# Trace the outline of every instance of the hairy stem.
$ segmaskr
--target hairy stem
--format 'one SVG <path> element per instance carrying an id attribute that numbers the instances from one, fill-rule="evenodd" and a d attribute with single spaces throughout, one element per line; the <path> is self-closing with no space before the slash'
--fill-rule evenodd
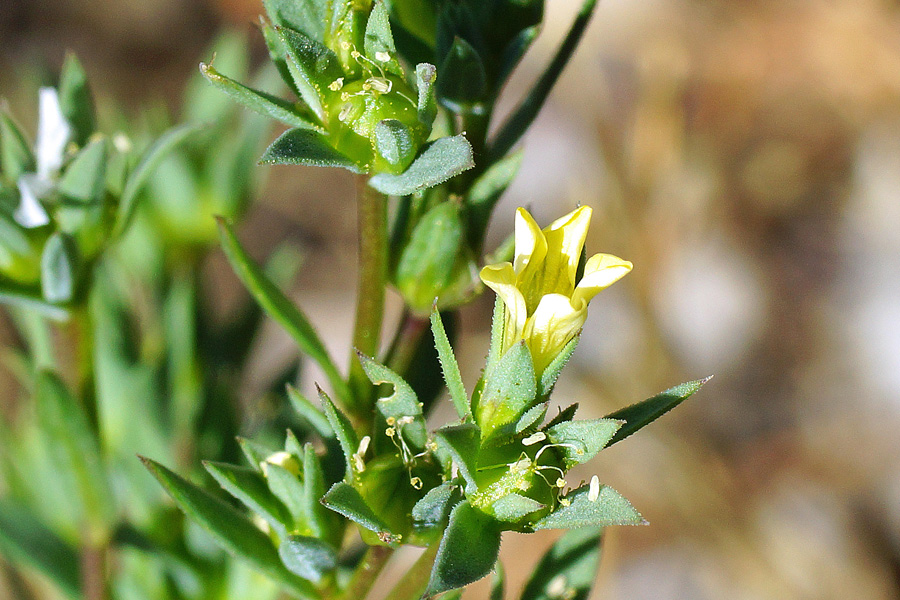
<path id="1" fill-rule="evenodd" d="M 349 372 L 349 381 L 354 401 L 354 412 L 359 416 L 366 417 L 371 407 L 372 388 L 355 354 L 355 349 L 373 358 L 377 354 L 383 318 L 388 264 L 387 197 L 368 186 L 368 176 L 360 175 L 357 180 L 359 274 L 358 278 L 356 316 Z"/>
<path id="2" fill-rule="evenodd" d="M 392 548 L 384 546 L 370 546 L 366 552 L 341 597 L 342 600 L 364 600 L 372 587 L 381 571 L 394 552 Z"/>

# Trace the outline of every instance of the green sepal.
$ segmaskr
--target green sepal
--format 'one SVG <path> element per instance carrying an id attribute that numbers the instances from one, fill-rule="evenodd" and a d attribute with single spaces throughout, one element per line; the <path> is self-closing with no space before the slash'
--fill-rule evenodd
<path id="1" fill-rule="evenodd" d="M 323 370 L 329 382 L 342 400 L 349 398 L 349 388 L 339 372 L 314 328 L 302 311 L 272 282 L 260 266 L 253 261 L 238 241 L 231 226 L 223 219 L 218 219 L 220 237 L 225 254 L 237 275 L 250 293 L 268 315 L 283 327 L 299 346 L 301 350 L 316 362 Z"/>
<path id="2" fill-rule="evenodd" d="M 311 401 L 296 388 L 293 385 L 287 384 L 287 394 L 293 408 L 322 438 L 329 438 L 334 437 L 334 433 L 329 423 L 327 418 L 322 411 L 313 405 Z"/>
<path id="3" fill-rule="evenodd" d="M 436 117 L 437 109 L 435 89 L 435 85 L 437 78 L 437 70 L 435 66 L 428 63 L 421 63 L 416 66 L 416 83 L 418 95 L 417 100 L 417 112 L 418 120 L 430 129 Z"/>
<path id="4" fill-rule="evenodd" d="M 72 140 L 79 146 L 83 146 L 96 128 L 94 102 L 89 87 L 86 74 L 80 62 L 73 53 L 67 53 L 61 72 L 58 90 L 60 109 L 72 129 Z"/>
<path id="5" fill-rule="evenodd" d="M 376 124 L 374 130 L 374 145 L 376 152 L 392 166 L 404 167 L 409 164 L 415 155 L 417 147 L 413 132 L 403 123 L 395 119 L 384 119 Z"/>
<path id="6" fill-rule="evenodd" d="M 487 79 L 484 65 L 477 51 L 465 40 L 457 36 L 454 39 L 440 68 L 441 77 L 437 83 L 437 91 L 440 102 L 455 112 L 466 112 L 473 105 L 483 100 L 486 93 Z"/>
<path id="7" fill-rule="evenodd" d="M 460 135 L 441 138 L 427 145 L 424 150 L 412 163 L 407 170 L 398 175 L 383 173 L 376 174 L 369 181 L 369 185 L 383 194 L 397 196 L 405 196 L 441 184 L 474 166 L 474 158 L 471 146 L 461 133 Z"/>
<path id="8" fill-rule="evenodd" d="M 703 379 L 686 382 L 665 391 L 653 397 L 609 414 L 605 418 L 620 420 L 625 422 L 608 443 L 609 446 L 624 439 L 657 419 L 698 391 L 712 376 Z"/>
<path id="9" fill-rule="evenodd" d="M 401 376 L 362 353 L 357 352 L 362 367 L 368 378 L 374 385 L 389 384 L 394 388 L 390 396 L 379 398 L 376 403 L 377 408 L 385 419 L 394 418 L 397 422 L 404 417 L 413 417 L 413 422 L 402 425 L 398 423 L 393 426 L 403 430 L 399 433 L 418 452 L 423 451 L 427 438 L 427 432 L 421 406 L 415 393 L 409 385 Z"/>
<path id="10" fill-rule="evenodd" d="M 228 504 L 152 460 L 140 457 L 144 464 L 156 478 L 183 512 L 200 524 L 222 548 L 267 574 L 301 599 L 312 599 L 320 596 L 310 583 L 297 577 L 284 566 L 272 541 L 244 515 Z"/>
<path id="11" fill-rule="evenodd" d="M 435 307 L 430 316 L 431 327 L 442 371 L 450 396 L 458 415 L 461 419 L 471 421 L 472 415 L 467 394 L 456 358 L 443 324 L 439 311 Z"/>
<path id="12" fill-rule="evenodd" d="M 300 165 L 322 167 L 336 167 L 343 168 L 355 173 L 361 173 L 362 169 L 354 161 L 331 146 L 326 136 L 310 129 L 293 128 L 286 131 L 271 144 L 260 159 L 260 164 L 279 165 Z"/>
<path id="13" fill-rule="evenodd" d="M 560 506 L 553 512 L 538 521 L 532 526 L 534 530 L 549 529 L 575 529 L 581 527 L 602 527 L 612 525 L 639 525 L 645 523 L 644 519 L 633 507 L 630 502 L 609 486 L 600 485 L 598 499 L 590 501 L 590 485 L 584 485 L 566 495 L 565 499 L 570 502 L 569 506 Z"/>
<path id="14" fill-rule="evenodd" d="M 325 24 L 327 20 L 328 8 L 326 0 L 262 0 L 268 17 L 276 25 L 296 30 L 317 41 L 322 42 L 324 38 Z"/>
<path id="15" fill-rule="evenodd" d="M 107 144 L 105 140 L 101 138 L 91 142 L 80 151 L 66 168 L 58 184 L 57 191 L 67 200 L 82 203 L 99 203 L 103 198 L 106 180 Z"/>
<path id="16" fill-rule="evenodd" d="M 354 469 L 352 456 L 357 450 L 359 446 L 359 440 L 347 416 L 337 408 L 325 392 L 319 388 L 318 392 L 323 409 L 331 427 L 335 434 L 345 458 L 346 476 L 353 479 Z"/>
<path id="17" fill-rule="evenodd" d="M 534 405 L 536 399 L 537 385 L 531 353 L 524 340 L 512 346 L 497 363 L 495 368 L 487 375 L 482 392 L 474 411 L 475 419 L 482 431 L 482 445 L 497 435 L 509 434 L 521 416 Z"/>
<path id="18" fill-rule="evenodd" d="M 276 27 L 287 51 L 287 67 L 302 98 L 323 124 L 327 122 L 324 88 L 344 74 L 337 56 L 333 51 L 319 42 L 295 30 L 285 27 Z"/>
<path id="19" fill-rule="evenodd" d="M 585 527 L 566 532 L 547 552 L 541 559 L 525 586 L 520 600 L 554 600 L 562 597 L 574 600 L 587 600 L 595 578 L 601 551 L 602 528 Z"/>
<path id="20" fill-rule="evenodd" d="M 411 513 L 414 529 L 418 534 L 426 536 L 430 533 L 442 531 L 453 505 L 454 497 L 458 498 L 458 494 L 454 494 L 456 487 L 452 482 L 445 482 L 431 489 L 414 505 Z"/>
<path id="21" fill-rule="evenodd" d="M 494 519 L 482 512 L 471 507 L 467 501 L 463 501 L 456 505 L 451 513 L 448 526 L 440 543 L 426 593 L 429 596 L 463 587 L 486 576 L 493 568 L 497 560 L 500 546 L 500 529 Z"/>
<path id="22" fill-rule="evenodd" d="M 514 431 L 516 435 L 525 433 L 539 425 L 543 420 L 549 407 L 549 402 L 543 402 L 532 407 L 523 414 L 516 423 Z"/>
<path id="23" fill-rule="evenodd" d="M 322 499 L 322 503 L 328 508 L 340 514 L 365 529 L 374 533 L 381 542 L 388 545 L 397 543 L 401 540 L 400 536 L 390 531 L 389 527 L 378 517 L 357 490 L 352 486 L 344 482 L 338 482 L 332 486 Z"/>
<path id="24" fill-rule="evenodd" d="M 282 502 L 271 492 L 265 478 L 254 470 L 249 468 L 208 461 L 204 461 L 203 466 L 226 491 L 244 504 L 252 511 L 265 519 L 274 530 L 282 537 L 287 533 L 289 525 L 293 522 L 289 512 Z"/>
<path id="25" fill-rule="evenodd" d="M 25 172 L 34 172 L 36 168 L 35 158 L 24 135 L 19 127 L 8 113 L 5 108 L 0 108 L 0 174 L 13 183 Z"/>
<path id="26" fill-rule="evenodd" d="M 42 296 L 47 302 L 57 304 L 66 304 L 74 299 L 76 291 L 78 274 L 80 266 L 80 258 L 77 247 L 73 239 L 65 233 L 55 232 L 46 242 L 41 257 L 41 282 Z"/>
<path id="27" fill-rule="evenodd" d="M 561 372 L 570 359 L 580 340 L 580 332 L 569 341 L 544 370 L 538 383 L 538 390 L 537 394 L 538 398 L 549 398 Z"/>
<path id="28" fill-rule="evenodd" d="M 480 445 L 480 432 L 478 426 L 470 422 L 458 425 L 446 426 L 436 431 L 435 435 L 438 445 L 447 451 L 458 467 L 460 474 L 466 482 L 466 494 L 474 494 L 478 489 L 476 478 L 477 458 Z"/>
<path id="29" fill-rule="evenodd" d="M 220 73 L 210 64 L 200 63 L 200 70 L 210 83 L 233 99 L 247 108 L 261 115 L 275 119 L 293 127 L 304 129 L 310 129 L 322 132 L 321 128 L 305 119 L 298 111 L 298 105 L 261 91 L 246 86 Z"/>
<path id="30" fill-rule="evenodd" d="M 490 511 L 498 521 L 513 523 L 517 523 L 529 515 L 547 507 L 545 505 L 531 498 L 523 496 L 514 492 L 502 496 L 492 503 L 490 507 Z"/>
<path id="31" fill-rule="evenodd" d="M 564 456 L 566 464 L 565 470 L 592 459 L 600 450 L 604 448 L 624 423 L 624 421 L 604 418 L 600 419 L 562 422 L 545 430 L 547 438 L 552 444 L 566 444 L 557 448 Z"/>
<path id="32" fill-rule="evenodd" d="M 0 550 L 10 561 L 26 565 L 38 571 L 54 583 L 57 589 L 70 599 L 77 600 L 82 598 L 79 568 L 81 561 L 78 551 L 62 539 L 35 516 L 26 507 L 15 504 L 8 498 L 0 498 Z"/>
<path id="33" fill-rule="evenodd" d="M 337 555 L 334 549 L 327 543 L 314 537 L 290 535 L 281 542 L 278 552 L 283 563 L 288 570 L 304 579 L 317 583 L 327 574 L 333 571 L 337 565 Z"/>
<path id="34" fill-rule="evenodd" d="M 264 468 L 265 482 L 272 495 L 279 500 L 290 515 L 291 519 L 284 521 L 287 532 L 303 531 L 299 528 L 307 525 L 307 514 L 304 499 L 305 492 L 303 483 L 298 475 L 277 464 L 266 463 Z"/>
<path id="35" fill-rule="evenodd" d="M 404 72 L 398 60 L 389 19 L 389 12 L 384 0 L 375 0 L 367 22 L 364 40 L 364 49 L 366 56 L 387 71 L 403 78 Z M 381 61 L 376 57 L 377 53 L 387 53 L 391 58 L 387 61 Z"/>
<path id="36" fill-rule="evenodd" d="M 203 127 L 199 124 L 185 124 L 169 129 L 152 144 L 142 155 L 137 165 L 127 178 L 120 198 L 112 236 L 118 237 L 124 233 L 131 221 L 141 189 L 158 165 L 180 144 Z"/>

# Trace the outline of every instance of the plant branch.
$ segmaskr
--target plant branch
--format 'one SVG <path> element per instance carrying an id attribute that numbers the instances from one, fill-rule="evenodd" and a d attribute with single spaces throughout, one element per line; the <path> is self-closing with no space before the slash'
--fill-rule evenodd
<path id="1" fill-rule="evenodd" d="M 372 387 L 355 354 L 356 349 L 369 356 L 375 356 L 378 349 L 383 318 L 388 265 L 387 197 L 368 186 L 368 176 L 362 174 L 357 180 L 359 274 L 358 278 L 356 316 L 349 372 L 349 382 L 353 398 L 353 408 L 357 415 L 366 417 L 371 407 Z"/>
<path id="2" fill-rule="evenodd" d="M 341 600 L 364 600 L 387 562 L 393 554 L 394 550 L 386 546 L 370 546 L 357 567 L 349 583 L 341 596 Z"/>
<path id="3" fill-rule="evenodd" d="M 419 600 L 424 592 L 429 580 L 439 545 L 439 541 L 435 541 L 425 550 L 397 584 L 387 597 L 393 600 Z"/>

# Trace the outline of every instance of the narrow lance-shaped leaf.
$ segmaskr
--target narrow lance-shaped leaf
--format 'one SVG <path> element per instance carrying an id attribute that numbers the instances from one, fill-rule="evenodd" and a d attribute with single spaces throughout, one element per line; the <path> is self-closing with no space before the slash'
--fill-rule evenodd
<path id="1" fill-rule="evenodd" d="M 554 600 L 560 598 L 575 600 L 587 600 L 595 578 L 600 555 L 601 528 L 585 527 L 567 532 L 558 540 L 542 558 L 526 584 L 520 600 Z"/>
<path id="2" fill-rule="evenodd" d="M 646 523 L 642 517 L 627 500 L 611 487 L 594 483 L 580 487 L 565 496 L 569 504 L 565 506 L 561 505 L 553 512 L 534 524 L 532 529 L 573 529 L 581 527 L 600 527 L 612 525 L 638 525 Z"/>
<path id="3" fill-rule="evenodd" d="M 338 482 L 328 491 L 322 499 L 322 503 L 327 507 L 368 530 L 374 532 L 383 543 L 390 544 L 400 541 L 400 537 L 390 531 L 389 527 L 378 517 L 357 490 L 351 485 L 344 482 Z"/>
<path id="4" fill-rule="evenodd" d="M 73 141 L 80 146 L 84 145 L 90 136 L 96 129 L 93 100 L 87 81 L 87 76 L 81 64 L 73 53 L 68 53 L 61 71 L 58 91 L 59 95 L 60 107 L 68 123 L 73 127 Z"/>
<path id="5" fill-rule="evenodd" d="M 436 348 L 444 377 L 453 403 L 460 418 L 470 421 L 472 417 L 467 393 L 460 372 L 459 367 L 439 313 L 435 307 L 430 317 L 432 330 Z"/>
<path id="6" fill-rule="evenodd" d="M 477 426 L 470 423 L 460 425 L 443 427 L 436 432 L 437 443 L 447 451 L 457 465 L 461 474 L 466 482 L 466 493 L 475 493 L 478 488 L 475 477 L 477 468 L 476 459 L 480 442 L 480 433 Z"/>
<path id="7" fill-rule="evenodd" d="M 328 396 L 323 390 L 319 389 L 319 396 L 326 416 L 332 429 L 335 433 L 345 458 L 346 470 L 347 476 L 352 478 L 354 473 L 353 466 L 353 454 L 356 452 L 359 445 L 359 440 L 349 420 L 334 404 Z"/>
<path id="8" fill-rule="evenodd" d="M 139 192 L 154 170 L 173 149 L 202 127 L 200 124 L 185 124 L 170 129 L 157 139 L 143 155 L 134 170 L 127 179 L 120 201 L 112 236 L 121 236 L 128 227 L 134 211 Z"/>
<path id="9" fill-rule="evenodd" d="M 83 148 L 67 167 L 60 179 L 57 190 L 68 200 L 84 203 L 97 202 L 101 201 L 104 190 L 107 160 L 107 148 L 106 141 L 102 138 L 94 141 Z"/>
<path id="10" fill-rule="evenodd" d="M 64 304 L 70 302 L 75 295 L 79 265 L 79 258 L 76 244 L 69 236 L 61 232 L 56 232 L 48 240 L 44 247 L 41 257 L 41 287 L 43 296 L 46 302 Z"/>
<path id="11" fill-rule="evenodd" d="M 287 391 L 288 397 L 294 410 L 313 427 L 318 434 L 324 438 L 329 438 L 335 436 L 333 432 L 327 418 L 318 408 L 313 405 L 311 401 L 296 388 L 291 385 L 287 385 Z"/>
<path id="12" fill-rule="evenodd" d="M 279 555 L 284 564 L 290 571 L 303 578 L 318 583 L 324 575 L 333 570 L 337 564 L 337 556 L 335 550 L 329 545 L 315 537 L 292 535 L 285 538 L 279 546 Z"/>
<path id="13" fill-rule="evenodd" d="M 640 429 L 654 421 L 698 391 L 712 376 L 703 379 L 683 383 L 667 390 L 653 397 L 610 414 L 605 418 L 620 420 L 625 422 L 607 444 L 609 446 L 624 439 Z"/>
<path id="14" fill-rule="evenodd" d="M 251 294 L 267 313 L 287 331 L 303 351 L 313 359 L 323 370 L 329 382 L 341 399 L 348 399 L 349 390 L 318 335 L 306 317 L 266 275 L 262 269 L 252 260 L 238 241 L 230 225 L 223 219 L 219 219 L 220 236 L 225 253 L 235 272 Z"/>
<path id="15" fill-rule="evenodd" d="M 210 65 L 201 62 L 200 70 L 207 79 L 216 87 L 236 101 L 248 108 L 262 115 L 275 119 L 293 127 L 321 131 L 319 127 L 309 122 L 297 113 L 296 106 L 290 102 L 264 92 L 243 85 L 221 74 Z"/>
<path id="16" fill-rule="evenodd" d="M 389 21 L 389 12 L 384 0 L 375 0 L 367 22 L 364 41 L 365 54 L 388 71 L 399 76 L 403 76 L 403 71 L 396 57 L 396 51 Z M 386 56 L 388 60 L 383 60 Z"/>
<path id="17" fill-rule="evenodd" d="M 265 152 L 260 160 L 260 164 L 289 164 L 322 167 L 336 167 L 343 168 L 355 173 L 361 173 L 360 167 L 352 160 L 332 147 L 324 135 L 308 129 L 293 128 L 287 131 L 274 141 Z"/>
<path id="18" fill-rule="evenodd" d="M 182 511 L 195 520 L 212 535 L 216 542 L 229 552 L 272 577 L 301 599 L 318 598 L 318 593 L 310 583 L 299 578 L 285 568 L 271 540 L 245 516 L 229 505 L 202 489 L 194 485 L 163 466 L 149 459 L 140 457 L 144 464 L 166 490 Z"/>
<path id="19" fill-rule="evenodd" d="M 16 181 L 23 172 L 35 172 L 35 159 L 27 142 L 21 130 L 5 109 L 0 108 L 0 171 L 9 181 Z"/>
<path id="20" fill-rule="evenodd" d="M 288 532 L 285 524 L 292 521 L 286 508 L 276 496 L 270 491 L 264 478 L 253 469 L 214 462 L 204 462 L 203 466 L 227 492 L 239 500 L 251 510 L 265 519 L 274 530 L 282 537 Z"/>
<path id="21" fill-rule="evenodd" d="M 488 150 L 487 165 L 504 157 L 528 129 L 540 111 L 563 70 L 580 42 L 598 0 L 584 0 L 568 33 L 548 66 L 528 95 L 504 123 L 490 144 Z"/>

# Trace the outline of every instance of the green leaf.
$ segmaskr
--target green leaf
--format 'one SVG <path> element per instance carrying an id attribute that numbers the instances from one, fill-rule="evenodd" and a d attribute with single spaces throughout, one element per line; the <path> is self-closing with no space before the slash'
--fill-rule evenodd
<path id="1" fill-rule="evenodd" d="M 74 53 L 67 53 L 61 72 L 58 90 L 60 108 L 67 121 L 72 127 L 72 141 L 82 147 L 96 128 L 93 99 L 88 85 L 86 73 Z"/>
<path id="2" fill-rule="evenodd" d="M 546 415 L 549 406 L 549 402 L 543 402 L 532 407 L 526 411 L 516 423 L 514 431 L 515 434 L 520 434 L 540 424 Z"/>
<path id="3" fill-rule="evenodd" d="M 388 527 L 374 512 L 357 490 L 352 486 L 344 482 L 338 482 L 328 491 L 322 499 L 322 503 L 327 507 L 366 529 L 375 533 L 384 544 L 392 544 L 400 541 L 400 537 L 390 531 Z"/>
<path id="4" fill-rule="evenodd" d="M 625 423 L 606 445 L 611 445 L 624 439 L 640 429 L 654 421 L 698 391 L 712 376 L 703 379 L 686 382 L 665 391 L 653 397 L 609 414 L 606 418 L 624 421 Z"/>
<path id="5" fill-rule="evenodd" d="M 81 598 L 79 566 L 81 562 L 78 552 L 37 519 L 27 508 L 17 505 L 8 499 L 0 498 L 0 551 L 12 560 L 32 567 L 51 580 L 65 596 L 74 600 Z"/>
<path id="6" fill-rule="evenodd" d="M 524 152 L 518 151 L 510 154 L 492 165 L 474 181 L 467 194 L 467 204 L 470 209 L 470 215 L 471 231 L 468 239 L 474 244 L 481 245 L 493 210 L 502 195 L 513 181 L 522 163 Z"/>
<path id="7" fill-rule="evenodd" d="M 182 511 L 195 520 L 227 551 L 275 579 L 300 598 L 313 600 L 319 596 L 314 587 L 287 570 L 283 564 L 271 540 L 245 516 L 229 505 L 202 489 L 194 485 L 163 466 L 149 459 L 140 457 L 144 464 L 166 490 Z"/>
<path id="8" fill-rule="evenodd" d="M 455 355 L 451 346 L 438 310 L 435 308 L 432 312 L 430 318 L 435 345 L 446 384 L 452 401 L 460 418 L 471 421 L 472 417 L 468 395 L 466 391 Z"/>
<path id="9" fill-rule="evenodd" d="M 414 447 L 417 452 L 422 451 L 428 438 L 421 406 L 415 393 L 409 385 L 401 376 L 367 356 L 358 352 L 358 356 L 363 369 L 369 379 L 374 385 L 389 384 L 394 387 L 391 396 L 379 398 L 376 405 L 380 413 L 387 419 L 393 418 L 396 422 L 395 427 L 401 430 L 403 438 Z M 412 417 L 412 422 L 404 424 L 399 423 L 404 417 Z"/>
<path id="10" fill-rule="evenodd" d="M 219 219 L 220 237 L 224 251 L 235 272 L 264 311 L 283 327 L 292 337 L 304 353 L 311 357 L 323 370 L 330 383 L 341 399 L 349 398 L 349 389 L 315 330 L 306 317 L 278 288 L 268 277 L 259 265 L 252 260 L 238 241 L 231 226 L 223 219 Z"/>
<path id="11" fill-rule="evenodd" d="M 540 24 L 522 29 L 506 47 L 502 54 L 499 71 L 495 80 L 495 85 L 502 86 L 512 73 L 524 55 L 538 36 L 541 30 Z"/>
<path id="12" fill-rule="evenodd" d="M 437 109 L 435 91 L 435 85 L 437 78 L 437 71 L 434 65 L 427 63 L 421 63 L 416 66 L 416 81 L 418 94 L 417 101 L 417 112 L 418 120 L 430 128 L 434 121 L 437 113 Z"/>
<path id="13" fill-rule="evenodd" d="M 491 509 L 496 519 L 506 522 L 515 523 L 527 516 L 546 507 L 538 501 L 513 492 L 509 494 L 502 496 L 491 505 Z"/>
<path id="14" fill-rule="evenodd" d="M 279 26 L 285 26 L 303 33 L 314 40 L 323 41 L 328 7 L 326 0 L 262 0 L 266 11 L 272 22 Z"/>
<path id="15" fill-rule="evenodd" d="M 471 423 L 465 423 L 460 425 L 448 426 L 443 427 L 435 432 L 437 443 L 447 451 L 457 465 L 460 473 L 466 482 L 466 494 L 475 493 L 478 489 L 476 478 L 477 459 L 480 442 L 480 432 L 478 427 Z"/>
<path id="16" fill-rule="evenodd" d="M 295 30 L 280 26 L 277 30 L 288 53 L 287 66 L 295 84 L 305 102 L 317 116 L 322 124 L 327 121 L 322 89 L 343 75 L 337 55 L 321 43 Z"/>
<path id="17" fill-rule="evenodd" d="M 297 111 L 297 107 L 292 103 L 267 93 L 253 89 L 237 82 L 221 74 L 210 65 L 201 62 L 200 70 L 207 79 L 217 88 L 241 104 L 259 114 L 275 119 L 293 127 L 304 129 L 322 130 L 302 117 Z"/>
<path id="18" fill-rule="evenodd" d="M 312 537 L 291 535 L 284 539 L 279 547 L 279 556 L 286 567 L 293 573 L 305 579 L 318 583 L 324 575 L 334 570 L 337 564 L 337 556 L 335 550 L 328 544 L 318 539 Z"/>
<path id="19" fill-rule="evenodd" d="M 36 171 L 35 159 L 22 131 L 5 109 L 0 109 L 0 172 L 10 181 L 16 181 L 24 172 L 32 172 Z"/>
<path id="20" fill-rule="evenodd" d="M 61 232 L 55 232 L 46 242 L 41 257 L 41 283 L 42 295 L 47 302 L 52 303 L 65 304 L 73 299 L 76 291 L 79 262 L 77 247 L 72 238 Z"/>
<path id="21" fill-rule="evenodd" d="M 251 467 L 256 471 L 261 473 L 262 469 L 261 465 L 268 457 L 272 455 L 275 451 L 249 439 L 238 436 L 237 441 L 247 460 Z"/>
<path id="22" fill-rule="evenodd" d="M 296 388 L 289 384 L 287 387 L 287 394 L 293 408 L 303 419 L 307 421 L 320 436 L 324 438 L 330 438 L 335 436 L 329 424 L 328 420 L 321 410 L 314 406 L 311 401 Z"/>
<path id="23" fill-rule="evenodd" d="M 136 167 L 129 175 L 120 199 L 116 221 L 113 231 L 113 236 L 119 236 L 125 232 L 131 220 L 139 193 L 144 184 L 148 181 L 155 168 L 160 164 L 167 155 L 190 136 L 202 128 L 200 124 L 184 124 L 170 129 L 157 139 L 143 154 Z"/>
<path id="24" fill-rule="evenodd" d="M 346 468 L 346 475 L 352 479 L 354 471 L 352 455 L 357 451 L 359 444 L 359 440 L 348 418 L 336 407 L 328 396 L 323 390 L 319 389 L 319 396 L 326 416 L 332 429 L 335 433 L 344 455 Z"/>
<path id="25" fill-rule="evenodd" d="M 528 129 L 540 111 L 562 72 L 578 45 L 592 16 L 597 0 L 584 0 L 569 31 L 550 63 L 527 96 L 502 125 L 489 146 L 487 153 L 487 164 L 491 164 L 504 157 Z"/>
<path id="26" fill-rule="evenodd" d="M 594 457 L 609 441 L 625 422 L 612 419 L 595 419 L 593 420 L 571 421 L 559 423 L 545 430 L 548 440 L 554 444 L 565 444 L 557 448 L 564 454 L 566 464 L 566 470 L 577 464 L 586 462 Z"/>
<path id="27" fill-rule="evenodd" d="M 204 461 L 203 466 L 225 490 L 267 521 L 272 528 L 283 538 L 287 532 L 287 526 L 292 520 L 287 509 L 277 497 L 270 491 L 265 478 L 254 470 L 249 468 L 208 461 Z M 265 465 L 267 470 L 272 465 Z"/>
<path id="28" fill-rule="evenodd" d="M 414 528 L 418 531 L 425 532 L 441 528 L 449 515 L 452 505 L 454 486 L 451 482 L 445 482 L 429 490 L 413 507 L 411 514 Z"/>
<path id="29" fill-rule="evenodd" d="M 41 298 L 29 293 L 13 289 L 0 289 L 0 303 L 23 307 L 24 309 L 35 311 L 48 318 L 58 322 L 62 322 L 68 320 L 70 316 L 70 310 L 45 301 Z"/>
<path id="30" fill-rule="evenodd" d="M 374 131 L 374 142 L 376 151 L 391 165 L 405 165 L 411 161 L 417 151 L 415 140 L 411 131 L 404 123 L 394 119 L 384 119 L 376 124 Z"/>
<path id="31" fill-rule="evenodd" d="M 70 393 L 63 382 L 54 374 L 48 371 L 41 371 L 37 377 L 36 386 L 37 414 L 42 431 L 52 443 L 49 450 L 58 470 L 59 476 L 70 480 L 72 486 L 72 500 L 80 503 L 93 534 L 102 535 L 113 513 L 113 496 L 107 478 L 98 442 L 87 416 L 79 403 Z"/>
<path id="32" fill-rule="evenodd" d="M 486 576 L 492 569 L 497 561 L 500 545 L 500 529 L 491 517 L 471 507 L 466 500 L 456 505 L 451 514 L 449 523 L 439 547 L 426 595 L 431 595 L 463 587 Z"/>
<path id="33" fill-rule="evenodd" d="M 482 394 L 474 410 L 475 418 L 482 430 L 482 445 L 496 434 L 510 434 L 510 430 L 525 412 L 535 404 L 537 385 L 532 357 L 527 345 L 523 341 L 510 348 L 486 377 Z"/>
<path id="34" fill-rule="evenodd" d="M 289 164 L 322 167 L 340 167 L 356 173 L 362 172 L 355 162 L 332 147 L 325 136 L 315 131 L 304 129 L 294 128 L 286 131 L 269 146 L 260 160 L 260 164 Z"/>
<path id="35" fill-rule="evenodd" d="M 564 409 L 560 409 L 557 415 L 550 420 L 542 429 L 545 431 L 551 427 L 560 423 L 571 421 L 573 420 L 579 406 L 577 402 L 570 405 Z"/>
<path id="36" fill-rule="evenodd" d="M 474 159 L 471 146 L 462 134 L 457 136 L 440 138 L 427 146 L 406 171 L 398 175 L 383 173 L 376 174 L 369 180 L 369 184 L 378 191 L 386 195 L 405 196 L 438 185 L 474 166 Z"/>
<path id="37" fill-rule="evenodd" d="M 533 524 L 533 530 L 550 529 L 573 529 L 581 527 L 602 527 L 612 525 L 636 525 L 645 524 L 644 520 L 628 501 L 612 488 L 604 485 L 599 487 L 599 496 L 594 500 L 590 500 L 590 485 L 585 485 L 565 495 L 565 499 L 570 502 L 569 506 L 559 506 L 555 511 Z"/>
<path id="38" fill-rule="evenodd" d="M 325 509 L 321 502 L 321 500 L 325 493 L 325 485 L 323 469 L 320 458 L 311 444 L 306 444 L 303 457 L 304 489 L 302 499 L 307 526 L 315 537 L 328 541 L 335 547 L 340 547 L 343 533 L 343 528 L 336 515 Z"/>
<path id="39" fill-rule="evenodd" d="M 489 600 L 504 600 L 505 592 L 505 574 L 504 569 L 500 560 L 498 560 L 495 566 L 494 574 L 493 574 Z"/>
<path id="40" fill-rule="evenodd" d="M 367 22 L 364 41 L 364 50 L 367 57 L 376 62 L 389 72 L 402 77 L 404 75 L 403 70 L 396 56 L 397 54 L 391 30 L 389 19 L 389 12 L 384 0 L 375 0 Z M 378 53 L 386 53 L 391 57 L 386 61 L 378 60 Z"/>
<path id="41" fill-rule="evenodd" d="M 67 199 L 85 203 L 99 202 L 102 200 L 105 188 L 107 155 L 107 145 L 105 139 L 97 139 L 86 146 L 80 151 L 68 166 L 60 179 L 57 190 Z"/>
<path id="42" fill-rule="evenodd" d="M 554 600 L 560 598 L 571 598 L 571 600 L 587 600 L 595 578 L 600 556 L 601 528 L 587 527 L 566 532 L 542 558 L 524 587 L 521 600 Z"/>
<path id="43" fill-rule="evenodd" d="M 468 42 L 457 36 L 453 41 L 448 53 L 440 69 L 441 76 L 437 83 L 438 96 L 441 102 L 455 112 L 464 112 L 472 105 L 484 99 L 486 92 L 487 81 L 484 64 L 478 53 Z"/>

